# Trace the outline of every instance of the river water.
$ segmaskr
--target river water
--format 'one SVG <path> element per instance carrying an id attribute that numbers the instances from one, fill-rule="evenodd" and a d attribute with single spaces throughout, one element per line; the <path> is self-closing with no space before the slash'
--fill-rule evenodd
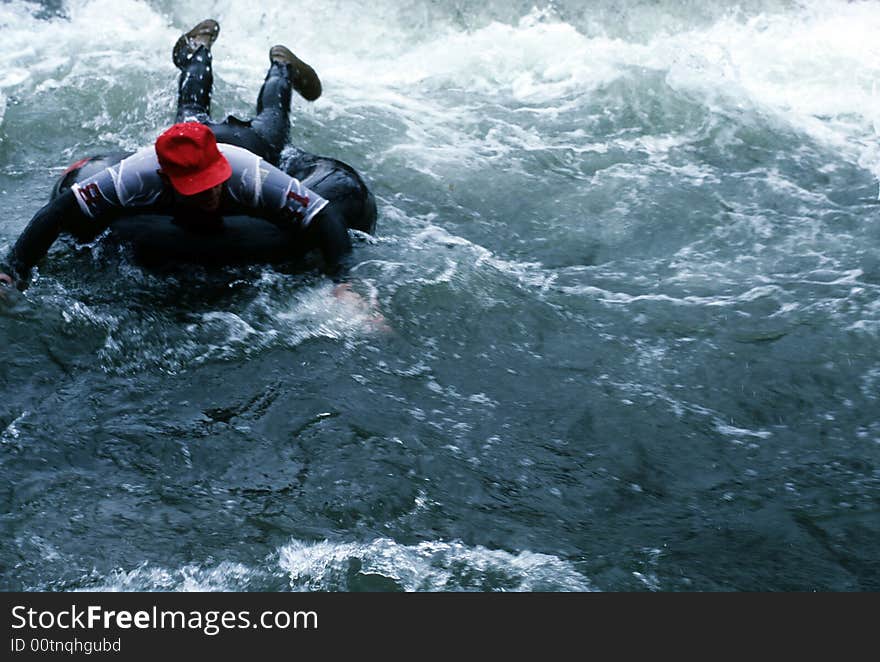
<path id="1" fill-rule="evenodd" d="M 223 26 L 215 52 L 214 116 L 250 116 L 273 43 L 285 43 L 319 71 L 325 94 L 313 105 L 296 99 L 291 139 L 306 150 L 342 159 L 361 171 L 377 197 L 377 237 L 356 239 L 353 288 L 380 309 L 389 330 L 376 329 L 359 308 L 333 298 L 326 279 L 284 267 L 150 273 L 101 243 L 87 248 L 57 241 L 27 292 L 0 304 L 0 586 L 4 590 L 656 591 L 880 591 L 880 139 L 880 3 L 819 0 L 753 2 L 424 0 L 214 2 L 77 0 L 37 3 L 0 3 L 0 249 L 4 256 L 67 164 L 93 153 L 148 145 L 173 120 L 176 74 L 169 53 L 180 32 L 210 14 Z"/>

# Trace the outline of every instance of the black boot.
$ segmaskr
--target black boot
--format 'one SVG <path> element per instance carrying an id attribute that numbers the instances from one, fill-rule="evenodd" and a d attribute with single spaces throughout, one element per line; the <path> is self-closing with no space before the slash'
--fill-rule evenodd
<path id="1" fill-rule="evenodd" d="M 188 61 L 199 47 L 203 46 L 209 50 L 219 34 L 220 28 L 219 24 L 214 19 L 207 19 L 202 21 L 180 37 L 173 48 L 172 57 L 173 63 L 182 71 Z"/>
<path id="2" fill-rule="evenodd" d="M 269 51 L 270 62 L 287 66 L 291 76 L 291 84 L 298 93 L 308 101 L 313 101 L 320 97 L 323 90 L 318 76 L 312 67 L 296 57 L 288 48 L 282 45 L 275 45 Z"/>

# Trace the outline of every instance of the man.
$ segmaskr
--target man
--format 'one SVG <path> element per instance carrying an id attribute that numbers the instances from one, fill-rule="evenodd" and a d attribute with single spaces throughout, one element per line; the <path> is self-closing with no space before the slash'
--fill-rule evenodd
<path id="1" fill-rule="evenodd" d="M 332 203 L 276 167 L 288 135 L 291 87 L 311 101 L 321 94 L 321 84 L 313 69 L 294 56 L 285 46 L 274 46 L 270 51 L 270 68 L 259 94 L 256 117 L 248 123 L 231 117 L 219 124 L 210 120 L 211 66 L 210 48 L 220 31 L 216 21 L 205 20 L 180 37 L 173 51 L 173 60 L 180 70 L 177 123 L 158 137 L 155 145 L 141 150 L 60 192 L 33 217 L 12 249 L 5 269 L 0 268 L 0 283 L 25 289 L 32 267 L 43 257 L 62 231 L 78 237 L 94 237 L 119 216 L 148 213 L 170 214 L 188 226 L 210 230 L 212 224 L 222 223 L 222 215 L 237 214 L 264 218 L 293 234 L 304 248 L 317 248 L 323 257 L 325 273 L 339 281 L 351 248 L 344 207 Z M 337 288 L 337 294 L 348 294 L 344 288 Z"/>

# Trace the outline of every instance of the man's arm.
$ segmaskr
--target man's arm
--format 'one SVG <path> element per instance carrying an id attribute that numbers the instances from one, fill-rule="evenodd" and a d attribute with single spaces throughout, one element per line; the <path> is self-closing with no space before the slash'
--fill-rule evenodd
<path id="1" fill-rule="evenodd" d="M 146 209 L 160 204 L 164 193 L 164 185 L 159 175 L 155 150 L 150 147 L 140 151 L 76 184 L 52 200 L 37 213 L 27 226 L 10 253 L 7 267 L 16 286 L 22 290 L 26 288 L 32 267 L 44 257 L 61 232 L 69 232 L 80 238 L 97 236 L 127 207 Z"/>
<path id="2" fill-rule="evenodd" d="M 337 207 L 330 201 L 311 221 L 307 229 L 307 240 L 310 245 L 316 246 L 321 252 L 324 264 L 324 271 L 334 282 L 333 295 L 340 301 L 354 308 L 364 317 L 367 324 L 372 330 L 387 332 L 391 330 L 379 309 L 375 296 L 365 299 L 354 290 L 349 280 L 348 273 L 353 253 L 348 227 Z"/>
<path id="3" fill-rule="evenodd" d="M 13 285 L 22 291 L 27 287 L 32 267 L 45 256 L 51 246 L 62 231 L 75 231 L 82 228 L 84 223 L 89 220 L 80 208 L 71 190 L 67 190 L 40 209 L 28 224 L 16 242 L 10 253 L 4 266 L 0 266 L 0 272 L 7 271 L 0 275 L 0 280 Z M 1 278 L 5 274 L 9 278 Z"/>
<path id="4" fill-rule="evenodd" d="M 352 252 L 352 246 L 347 226 L 332 201 L 312 218 L 306 229 L 306 240 L 309 245 L 314 246 L 320 251 L 324 264 L 324 272 L 337 283 L 342 282 L 346 276 Z"/>
<path id="5" fill-rule="evenodd" d="M 308 249 L 319 248 L 324 260 L 326 273 L 336 280 L 344 270 L 345 259 L 351 252 L 351 244 L 344 219 L 333 204 L 305 186 L 302 182 L 262 159 L 258 155 L 236 146 L 221 144 L 220 149 L 232 167 L 232 175 L 226 185 L 231 198 L 245 213 L 263 218 L 284 229 L 299 233 Z"/>

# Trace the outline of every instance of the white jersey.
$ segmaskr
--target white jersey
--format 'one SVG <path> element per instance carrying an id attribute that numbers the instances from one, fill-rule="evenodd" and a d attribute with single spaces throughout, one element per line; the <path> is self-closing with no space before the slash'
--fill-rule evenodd
<path id="1" fill-rule="evenodd" d="M 289 221 L 305 227 L 329 202 L 307 188 L 300 182 L 246 149 L 219 142 L 217 147 L 229 162 L 232 172 L 231 178 L 224 183 L 224 190 L 228 195 L 221 204 L 220 213 L 242 213 L 277 221 Z M 174 195 L 171 185 L 161 174 L 161 168 L 154 147 L 150 146 L 141 150 L 91 177 L 81 182 L 73 184 L 71 188 L 83 213 L 92 218 L 123 209 L 141 209 L 145 211 L 172 212 L 174 207 Z"/>

